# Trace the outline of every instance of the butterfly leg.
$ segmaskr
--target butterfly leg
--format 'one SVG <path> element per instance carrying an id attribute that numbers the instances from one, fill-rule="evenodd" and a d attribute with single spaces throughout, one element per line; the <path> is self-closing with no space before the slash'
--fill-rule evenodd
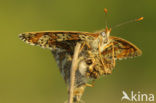
<path id="1" fill-rule="evenodd" d="M 87 83 L 86 82 L 85 86 L 90 87 L 94 87 L 94 85 Z"/>
<path id="2" fill-rule="evenodd" d="M 116 65 L 115 60 L 115 59 L 114 55 L 115 57 L 114 52 L 114 44 L 112 43 L 109 44 L 104 47 L 104 50 L 109 47 L 112 46 L 112 55 L 113 63 L 113 67 L 115 67 L 115 63 Z"/>
<path id="3" fill-rule="evenodd" d="M 90 49 L 91 48 L 89 44 L 85 42 L 83 42 L 81 48 L 80 49 L 80 53 L 82 51 L 85 46 L 85 45 Z"/>
<path id="4" fill-rule="evenodd" d="M 115 60 L 114 49 L 114 44 L 112 42 L 112 56 L 113 62 L 113 66 L 114 68 L 116 64 Z"/>
<path id="5" fill-rule="evenodd" d="M 86 83 L 85 86 L 90 87 L 94 87 L 95 83 L 95 80 L 94 80 L 90 83 L 92 84 Z"/>
<path id="6" fill-rule="evenodd" d="M 106 65 L 105 65 L 101 55 L 100 43 L 99 42 L 98 48 L 100 60 L 102 64 L 104 67 L 104 73 L 107 73 L 106 70 L 107 72 L 106 67 L 107 69 Z"/>

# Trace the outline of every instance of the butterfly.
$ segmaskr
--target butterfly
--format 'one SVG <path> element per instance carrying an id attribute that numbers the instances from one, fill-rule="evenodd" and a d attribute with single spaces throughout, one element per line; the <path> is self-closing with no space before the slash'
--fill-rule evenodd
<path id="1" fill-rule="evenodd" d="M 130 57 L 140 56 L 142 53 L 140 49 L 138 48 L 133 44 L 121 38 L 112 36 L 109 36 L 110 30 L 109 32 L 107 28 L 105 30 L 98 32 L 93 33 L 85 32 L 62 31 L 57 31 L 37 32 L 33 32 L 23 33 L 19 35 L 19 38 L 25 42 L 31 45 L 41 46 L 43 48 L 47 48 L 51 50 L 54 56 L 59 67 L 60 71 L 63 76 L 66 83 L 68 84 L 69 82 L 71 62 L 72 62 L 74 48 L 77 42 L 81 42 L 82 44 L 89 43 L 83 47 L 88 49 L 84 49 L 83 52 L 83 56 L 78 57 L 80 58 L 84 58 L 79 62 L 78 70 L 76 73 L 76 84 L 77 88 L 74 90 L 78 92 L 75 93 L 75 98 L 80 98 L 80 94 L 82 94 L 82 91 L 79 95 L 78 89 L 80 92 L 83 86 L 83 90 L 85 88 L 84 84 L 88 83 L 88 78 L 86 78 L 86 74 L 88 76 L 87 77 L 95 79 L 105 74 L 111 74 L 114 62 L 111 60 L 115 59 L 132 58 Z M 105 63 L 101 63 L 101 58 L 102 60 Z M 107 47 L 106 46 L 110 44 L 113 44 Z M 100 52 L 101 57 L 100 59 L 99 53 Z M 91 53 L 85 53 L 89 51 Z M 99 50 L 99 48 L 101 49 L 103 50 Z M 91 54 L 92 56 L 88 55 Z"/>
<path id="2" fill-rule="evenodd" d="M 29 44 L 39 46 L 43 48 L 47 48 L 51 50 L 53 55 L 56 60 L 57 64 L 59 67 L 61 73 L 66 83 L 69 84 L 70 82 L 70 70 L 73 57 L 74 49 L 76 45 L 77 41 L 78 42 L 82 44 L 80 51 L 81 51 L 78 60 L 78 66 L 75 75 L 75 80 L 74 99 L 72 99 L 76 102 L 81 100 L 80 99 L 83 93 L 86 86 L 93 86 L 88 84 L 88 81 L 96 79 L 101 76 L 107 74 L 111 74 L 113 69 L 115 66 L 115 62 L 116 60 L 120 60 L 124 58 L 130 58 L 134 57 L 139 56 L 143 53 L 140 49 L 130 42 L 124 39 L 118 37 L 112 36 L 110 36 L 111 28 L 106 27 L 106 28 L 97 32 L 90 33 L 90 32 L 68 31 L 52 31 L 32 32 L 28 32 L 20 34 L 19 37 L 20 39 Z M 143 20 L 140 18 L 135 21 Z"/>

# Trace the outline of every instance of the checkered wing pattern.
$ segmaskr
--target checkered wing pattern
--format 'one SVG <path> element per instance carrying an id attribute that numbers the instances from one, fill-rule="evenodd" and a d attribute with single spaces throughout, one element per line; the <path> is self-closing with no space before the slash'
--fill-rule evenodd
<path id="1" fill-rule="evenodd" d="M 132 58 L 138 56 L 140 56 L 142 53 L 142 51 L 137 47 L 133 44 L 129 42 L 128 41 L 121 38 L 116 37 L 112 36 L 110 36 L 110 41 L 113 43 L 114 47 L 114 58 L 118 60 L 119 58 L 119 60 L 121 59 Z M 111 45 L 110 47 L 106 48 L 102 53 L 104 57 L 112 59 L 110 58 L 112 58 L 112 54 L 113 50 Z"/>
<path id="2" fill-rule="evenodd" d="M 73 46 L 74 48 L 76 44 L 76 42 L 84 41 L 89 39 L 90 40 L 95 39 L 93 38 L 97 37 L 97 34 L 85 32 L 76 32 L 68 31 L 70 32 L 66 31 L 67 32 L 63 31 L 55 31 L 57 32 L 51 31 L 47 31 L 45 32 L 33 32 L 23 33 L 19 35 L 19 38 L 25 42 L 31 45 L 35 45 L 43 47 L 41 48 L 55 49 L 57 48 L 64 49 L 70 52 L 71 51 L 73 50 Z"/>

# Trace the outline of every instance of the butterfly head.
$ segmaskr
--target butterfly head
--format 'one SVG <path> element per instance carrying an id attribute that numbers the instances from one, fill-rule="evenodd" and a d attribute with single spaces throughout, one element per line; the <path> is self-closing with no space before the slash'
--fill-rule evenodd
<path id="1" fill-rule="evenodd" d="M 100 45 L 100 50 L 103 51 L 103 49 L 108 43 L 109 45 L 110 39 L 109 38 L 111 30 L 111 28 L 109 28 L 106 26 L 107 27 L 103 30 L 98 32 L 98 36 L 96 40 L 93 42 L 92 41 L 93 47 L 94 48 L 99 48 Z"/>
<path id="2" fill-rule="evenodd" d="M 111 30 L 111 28 L 109 28 L 106 26 L 105 30 L 101 31 L 99 36 L 101 40 L 100 41 L 104 43 L 108 43 L 109 42 L 109 38 Z"/>

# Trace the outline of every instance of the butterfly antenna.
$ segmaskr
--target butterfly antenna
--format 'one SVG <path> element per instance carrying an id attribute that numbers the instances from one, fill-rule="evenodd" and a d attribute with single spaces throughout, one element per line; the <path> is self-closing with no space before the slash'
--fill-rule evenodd
<path id="1" fill-rule="evenodd" d="M 108 11 L 107 8 L 104 8 L 105 18 L 105 22 L 106 28 L 108 26 L 107 21 L 107 15 Z"/>
<path id="2" fill-rule="evenodd" d="M 113 27 L 114 28 L 122 26 L 126 24 L 127 24 L 140 21 L 144 19 L 144 17 L 139 17 L 141 18 L 131 20 L 118 24 Z"/>

